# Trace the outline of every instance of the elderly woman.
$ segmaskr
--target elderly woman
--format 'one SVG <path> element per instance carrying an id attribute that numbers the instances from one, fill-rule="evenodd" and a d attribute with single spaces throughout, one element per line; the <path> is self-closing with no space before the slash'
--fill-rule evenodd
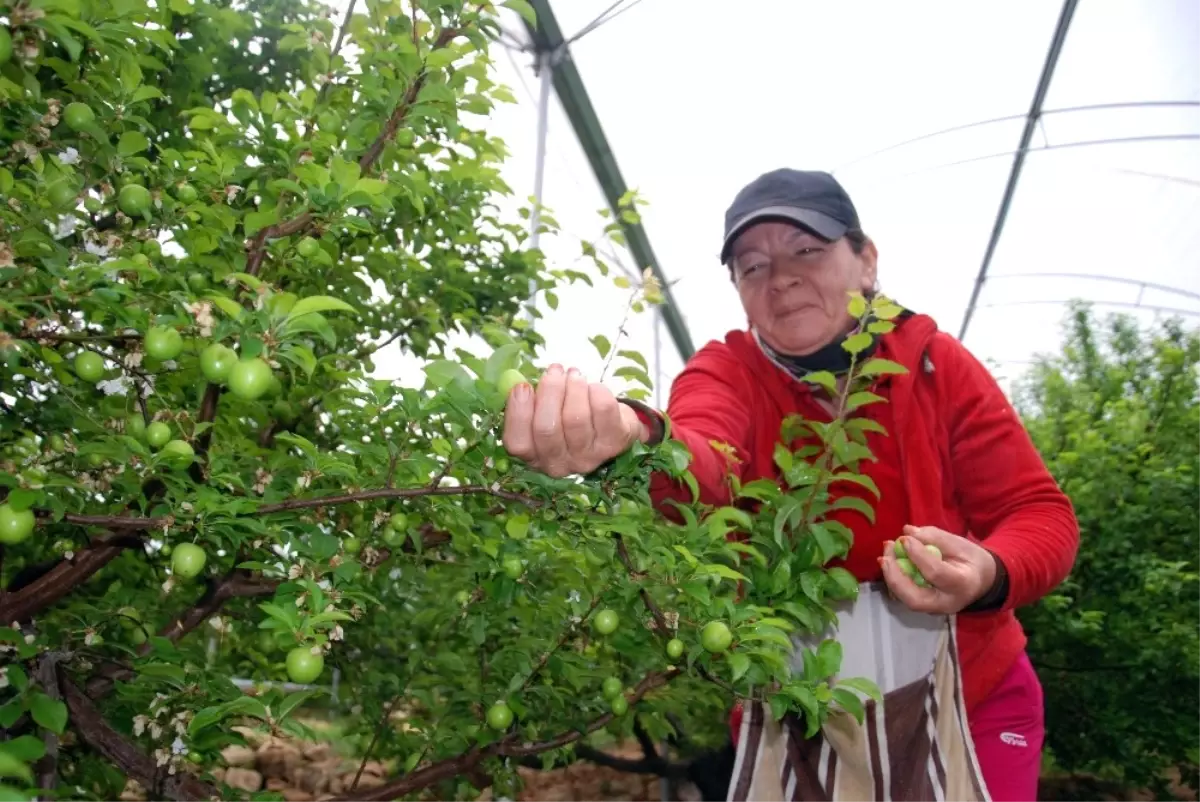
<path id="1" fill-rule="evenodd" d="M 1042 689 L 1024 649 L 1026 638 L 1013 610 L 1041 598 L 1065 578 L 1074 561 L 1079 533 L 1071 505 L 1048 472 L 1014 410 L 984 366 L 926 315 L 904 312 L 893 331 L 876 338 L 872 354 L 901 363 L 909 373 L 886 380 L 876 391 L 889 402 L 864 407 L 892 436 L 871 434 L 868 444 L 877 459 L 865 469 L 881 490 L 875 522 L 849 510 L 837 514 L 855 535 L 845 566 L 863 583 L 883 581 L 892 596 L 913 611 L 953 618 L 967 719 L 979 768 L 992 800 L 1035 799 L 1043 738 Z M 851 365 L 841 342 L 856 325 L 846 309 L 849 291 L 872 295 L 877 281 L 878 250 L 862 229 L 852 200 L 831 174 L 782 169 L 761 176 L 738 193 L 726 215 L 722 255 L 750 325 L 700 349 L 674 381 L 668 408 L 672 436 L 688 446 L 702 502 L 728 504 L 728 472 L 733 469 L 741 482 L 780 475 L 772 457 L 784 417 L 797 414 L 811 420 L 830 420 L 834 407 L 823 389 L 799 379 L 816 370 L 845 374 Z M 504 437 L 508 452 L 553 477 L 591 471 L 637 442 L 653 443 L 664 434 L 663 418 L 643 405 L 620 401 L 601 384 L 590 383 L 576 370 L 552 365 L 536 386 L 518 385 L 508 400 Z M 919 586 L 899 568 L 894 540 L 904 544 L 929 586 Z M 653 477 L 652 495 L 657 503 L 688 495 L 665 477 Z M 714 441 L 736 448 L 736 463 L 713 448 Z M 943 561 L 927 558 L 922 543 L 941 549 Z"/>

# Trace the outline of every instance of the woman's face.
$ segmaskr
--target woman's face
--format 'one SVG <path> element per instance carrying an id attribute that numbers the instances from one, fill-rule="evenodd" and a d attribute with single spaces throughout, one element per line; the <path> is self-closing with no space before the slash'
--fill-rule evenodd
<path id="1" fill-rule="evenodd" d="M 803 356 L 813 353 L 844 334 L 852 323 L 847 308 L 850 292 L 870 292 L 875 283 L 877 254 L 874 244 L 869 240 L 857 255 L 845 238 L 830 243 L 791 224 L 771 221 L 756 224 L 741 234 L 735 242 L 731 254 L 733 277 L 750 323 L 768 345 L 785 354 Z"/>

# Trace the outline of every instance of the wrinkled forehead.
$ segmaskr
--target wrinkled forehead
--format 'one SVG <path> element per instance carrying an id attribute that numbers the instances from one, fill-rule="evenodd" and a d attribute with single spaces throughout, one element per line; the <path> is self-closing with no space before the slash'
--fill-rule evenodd
<path id="1" fill-rule="evenodd" d="M 736 260 L 740 257 L 750 253 L 766 253 L 804 243 L 823 243 L 828 242 L 813 232 L 793 222 L 769 220 L 757 223 L 749 227 L 736 238 L 731 249 L 731 259 Z"/>

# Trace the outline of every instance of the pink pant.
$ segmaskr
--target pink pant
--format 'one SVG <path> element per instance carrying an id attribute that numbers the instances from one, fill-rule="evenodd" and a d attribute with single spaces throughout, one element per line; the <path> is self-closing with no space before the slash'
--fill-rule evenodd
<path id="1" fill-rule="evenodd" d="M 991 798 L 996 802 L 1031 802 L 1036 799 L 1045 731 L 1042 688 L 1027 654 L 1023 653 L 986 699 L 969 714 L 969 724 L 979 764 Z"/>

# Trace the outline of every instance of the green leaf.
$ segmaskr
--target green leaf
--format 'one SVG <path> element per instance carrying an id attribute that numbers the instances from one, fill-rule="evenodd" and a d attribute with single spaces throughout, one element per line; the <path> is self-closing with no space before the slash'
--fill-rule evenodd
<path id="1" fill-rule="evenodd" d="M 602 335 L 596 335 L 589 339 L 590 341 L 596 348 L 601 358 L 606 358 L 611 348 L 610 340 Z"/>
<path id="2" fill-rule="evenodd" d="M 747 654 L 740 652 L 734 652 L 728 656 L 728 662 L 732 671 L 731 681 L 735 683 L 744 676 L 751 666 L 751 660 Z"/>
<path id="3" fill-rule="evenodd" d="M 841 667 L 843 655 L 843 650 L 841 645 L 837 640 L 827 639 L 820 644 L 816 652 L 818 679 L 826 679 L 837 674 Z"/>
<path id="4" fill-rule="evenodd" d="M 907 369 L 902 365 L 891 360 L 880 358 L 872 358 L 863 364 L 857 371 L 858 375 L 863 376 L 895 375 L 908 373 Z"/>
<path id="5" fill-rule="evenodd" d="M 527 536 L 530 526 L 529 517 L 523 513 L 510 517 L 506 524 L 505 528 L 508 535 L 512 538 L 518 540 L 522 540 Z"/>
<path id="6" fill-rule="evenodd" d="M 279 221 L 279 213 L 276 207 L 272 206 L 266 209 L 248 212 L 245 216 L 243 222 L 244 231 L 247 237 L 253 236 L 261 230 Z"/>
<path id="7" fill-rule="evenodd" d="M 519 367 L 521 356 L 523 350 L 521 345 L 517 343 L 508 343 L 500 346 L 492 353 L 485 364 L 481 378 L 490 383 L 495 383 L 503 372 L 509 369 L 515 369 Z"/>
<path id="8" fill-rule="evenodd" d="M 851 317 L 857 319 L 862 317 L 866 312 L 868 307 L 865 297 L 860 293 L 852 293 L 848 306 L 848 311 Z"/>
<path id="9" fill-rule="evenodd" d="M 852 715 L 858 723 L 862 723 L 865 713 L 865 709 L 863 703 L 859 697 L 851 691 L 838 687 L 833 690 L 832 694 L 834 699 L 841 707 Z"/>
<path id="10" fill-rule="evenodd" d="M 887 401 L 883 397 L 868 391 L 862 391 L 851 394 L 846 400 L 845 409 L 847 413 L 851 413 L 862 407 L 867 405 Z"/>
<path id="11" fill-rule="evenodd" d="M 617 355 L 634 362 L 647 372 L 649 371 L 649 366 L 644 356 L 638 352 L 630 350 L 620 350 Z"/>
<path id="12" fill-rule="evenodd" d="M 28 734 L 19 736 L 8 741 L 0 742 L 0 748 L 22 761 L 31 762 L 38 760 L 45 754 L 45 745 L 43 739 Z"/>
<path id="13" fill-rule="evenodd" d="M 28 802 L 34 798 L 33 794 L 28 794 L 6 783 L 0 783 L 0 802 Z M 0 89 L 3 88 L 2 84 L 6 79 L 0 76 Z"/>
<path id="14" fill-rule="evenodd" d="M 59 735 L 63 734 L 68 718 L 67 706 L 60 700 L 53 699 L 44 693 L 36 692 L 30 697 L 30 711 L 33 718 L 39 725 Z"/>
<path id="15" fill-rule="evenodd" d="M 13 754 L 0 743 L 0 777 L 11 777 L 19 779 L 29 783 L 33 783 L 33 777 L 32 772 L 28 765 Z"/>
<path id="16" fill-rule="evenodd" d="M 537 27 L 536 12 L 527 0 L 503 0 L 501 5 L 511 9 L 517 13 L 532 27 Z"/>
<path id="17" fill-rule="evenodd" d="M 860 498 L 852 496 L 842 496 L 835 500 L 829 508 L 836 510 L 850 509 L 861 513 L 869 522 L 874 523 L 876 518 L 875 510 L 869 503 Z"/>
<path id="18" fill-rule="evenodd" d="M 698 566 L 697 572 L 708 575 L 715 575 L 725 579 L 737 581 L 748 581 L 747 577 L 741 573 L 724 565 L 713 563 Z"/>
<path id="19" fill-rule="evenodd" d="M 867 349 L 873 343 L 873 338 L 868 332 L 859 332 L 845 339 L 842 345 L 843 349 L 853 355 L 857 355 Z"/>
<path id="20" fill-rule="evenodd" d="M 219 723 L 229 718 L 247 716 L 264 720 L 268 717 L 266 708 L 262 701 L 256 698 L 248 696 L 240 696 L 228 702 L 205 708 L 197 712 L 189 724 L 188 733 L 193 736 L 206 728 Z"/>
<path id="21" fill-rule="evenodd" d="M 310 689 L 292 693 L 286 697 L 279 705 L 275 715 L 275 721 L 280 722 L 286 718 L 298 707 L 322 691 Z"/>
<path id="22" fill-rule="evenodd" d="M 311 296 L 302 299 L 295 304 L 288 315 L 287 320 L 290 321 L 311 313 L 322 313 L 328 311 L 344 311 L 357 313 L 355 307 L 337 298 L 330 296 Z"/>
<path id="23" fill-rule="evenodd" d="M 360 178 L 354 184 L 351 192 L 362 192 L 368 195 L 375 196 L 382 194 L 388 189 L 389 185 L 386 181 L 370 178 Z"/>
<path id="24" fill-rule="evenodd" d="M 803 378 L 806 382 L 820 385 L 831 393 L 837 393 L 837 378 L 832 372 L 826 371 L 816 371 L 806 374 Z"/>
<path id="25" fill-rule="evenodd" d="M 646 372 L 637 367 L 631 366 L 624 366 L 614 371 L 614 376 L 633 379 L 649 389 L 653 389 L 653 383 Z"/>
<path id="26" fill-rule="evenodd" d="M 430 69 L 438 69 L 449 65 L 454 62 L 458 55 L 454 50 L 448 47 L 443 47 L 429 53 L 426 59 L 426 66 Z"/>
<path id="27" fill-rule="evenodd" d="M 857 597 L 859 590 L 859 584 L 856 578 L 847 570 L 841 567 L 834 567 L 827 570 L 826 575 L 829 581 L 827 587 L 831 587 L 834 591 L 830 595 L 837 599 L 853 599 Z"/>
<path id="28" fill-rule="evenodd" d="M 878 702 L 883 702 L 883 695 L 877 684 L 871 680 L 861 677 L 850 677 L 852 678 L 839 679 L 837 683 L 837 688 L 847 688 L 860 692 L 865 696 Z"/>
<path id="29" fill-rule="evenodd" d="M 454 383 L 459 383 L 468 385 L 472 383 L 472 379 L 463 366 L 459 363 L 448 360 L 437 360 L 424 367 L 424 371 L 428 379 L 434 387 L 441 388 Z"/>
<path id="30" fill-rule="evenodd" d="M 149 148 L 150 143 L 147 137 L 138 131 L 127 131 L 121 135 L 118 144 L 118 152 L 123 156 L 130 156 L 141 152 Z"/>

